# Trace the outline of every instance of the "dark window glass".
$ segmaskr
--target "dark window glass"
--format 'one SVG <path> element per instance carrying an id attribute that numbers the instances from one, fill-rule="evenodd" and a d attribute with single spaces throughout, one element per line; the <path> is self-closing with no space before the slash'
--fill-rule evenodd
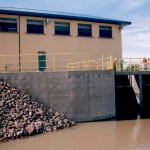
<path id="1" fill-rule="evenodd" d="M 27 19 L 27 33 L 36 33 L 43 34 L 44 32 L 44 24 L 43 20 L 33 20 Z"/>
<path id="2" fill-rule="evenodd" d="M 58 35 L 70 35 L 70 23 L 66 22 L 57 22 L 56 20 L 55 25 L 55 34 Z"/>
<path id="3" fill-rule="evenodd" d="M 101 37 L 108 38 L 112 38 L 112 27 L 108 26 L 99 26 L 99 36 Z"/>
<path id="4" fill-rule="evenodd" d="M 92 36 L 92 29 L 90 24 L 78 24 L 78 36 Z"/>
<path id="5" fill-rule="evenodd" d="M 15 18 L 1 18 L 0 16 L 0 32 L 17 32 L 17 19 Z"/>

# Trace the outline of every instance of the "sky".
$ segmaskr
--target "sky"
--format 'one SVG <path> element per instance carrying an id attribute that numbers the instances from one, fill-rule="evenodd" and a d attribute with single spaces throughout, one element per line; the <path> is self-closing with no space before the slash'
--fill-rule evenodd
<path id="1" fill-rule="evenodd" d="M 64 12 L 83 14 L 96 16 L 109 18 L 128 21 L 132 22 L 132 24 L 126 27 L 122 30 L 122 41 L 123 53 L 123 57 L 129 58 L 130 57 L 149 57 L 150 59 L 150 0 L 0 0 L 0 7 L 11 7 L 26 8 L 35 9 L 46 10 Z"/>

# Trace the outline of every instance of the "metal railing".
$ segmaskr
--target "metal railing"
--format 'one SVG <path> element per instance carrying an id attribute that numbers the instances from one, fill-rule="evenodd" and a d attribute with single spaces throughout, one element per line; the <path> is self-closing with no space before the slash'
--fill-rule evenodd
<path id="1" fill-rule="evenodd" d="M 79 61 L 81 62 L 68 63 L 67 66 L 68 69 L 67 70 L 75 71 L 88 70 L 108 70 L 113 69 L 112 57 L 110 56 L 105 58 L 104 59 L 102 54 L 102 58 L 93 60 Z"/>
<path id="2" fill-rule="evenodd" d="M 46 54 L 21 54 L 20 56 L 18 55 L 0 55 L 0 72 L 28 72 L 45 71 L 54 71 L 73 70 L 97 70 L 112 69 L 112 57 L 108 57 L 104 58 L 103 55 L 104 54 L 96 53 L 50 53 Z M 44 59 L 39 59 L 40 56 L 44 56 L 46 58 Z M 74 67 L 75 64 L 78 64 L 79 67 Z M 20 57 L 20 62 L 19 60 Z M 83 63 L 78 63 L 81 62 Z"/>
<path id="3" fill-rule="evenodd" d="M 150 71 L 150 59 L 148 58 L 147 57 L 146 62 L 142 61 L 146 58 L 124 58 L 117 60 L 114 64 L 114 60 L 111 56 L 107 57 L 104 57 L 103 54 L 99 53 L 49 53 L 47 54 L 23 54 L 19 56 L 20 55 L 0 55 L 0 72 L 25 72 L 46 71 L 63 71 L 67 70 L 72 71 L 93 70 L 107 70 L 116 69 L 116 71 Z M 40 56 L 45 56 L 45 59 L 39 59 Z M 39 65 L 41 64 L 45 64 L 45 66 L 43 65 Z M 19 60 L 20 57 L 20 62 Z"/>
<path id="4" fill-rule="evenodd" d="M 116 63 L 115 66 L 116 64 L 116 71 L 150 71 L 150 60 L 149 58 L 121 58 L 123 59 L 119 59 Z M 146 61 L 144 60 L 146 59 Z"/>

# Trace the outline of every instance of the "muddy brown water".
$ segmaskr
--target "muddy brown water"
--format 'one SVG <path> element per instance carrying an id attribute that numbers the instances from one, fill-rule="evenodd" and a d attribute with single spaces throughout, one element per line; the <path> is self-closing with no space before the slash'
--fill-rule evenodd
<path id="1" fill-rule="evenodd" d="M 150 150 L 150 119 L 146 119 L 148 120 L 143 120 L 121 121 L 109 121 L 103 122 L 85 123 L 81 123 L 71 128 L 57 131 L 58 132 L 53 132 L 34 136 L 27 138 L 0 143 L 0 150 Z"/>

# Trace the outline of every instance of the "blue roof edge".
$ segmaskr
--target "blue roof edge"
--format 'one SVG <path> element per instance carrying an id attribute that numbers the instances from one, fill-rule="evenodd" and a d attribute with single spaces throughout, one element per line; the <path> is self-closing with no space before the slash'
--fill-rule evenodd
<path id="1" fill-rule="evenodd" d="M 92 18 L 92 16 L 90 17 L 78 16 L 78 14 L 76 14 L 76 16 L 71 15 L 59 14 L 42 13 L 38 12 L 22 11 L 18 10 L 20 11 L 14 10 L 8 10 L 0 9 L 0 14 L 18 15 L 23 16 L 30 16 L 37 17 L 52 18 L 60 19 L 75 20 L 83 21 L 96 22 L 107 23 L 111 24 L 126 25 L 130 25 L 131 23 L 131 22 L 119 20 L 108 19 L 95 17 L 96 18 Z"/>

